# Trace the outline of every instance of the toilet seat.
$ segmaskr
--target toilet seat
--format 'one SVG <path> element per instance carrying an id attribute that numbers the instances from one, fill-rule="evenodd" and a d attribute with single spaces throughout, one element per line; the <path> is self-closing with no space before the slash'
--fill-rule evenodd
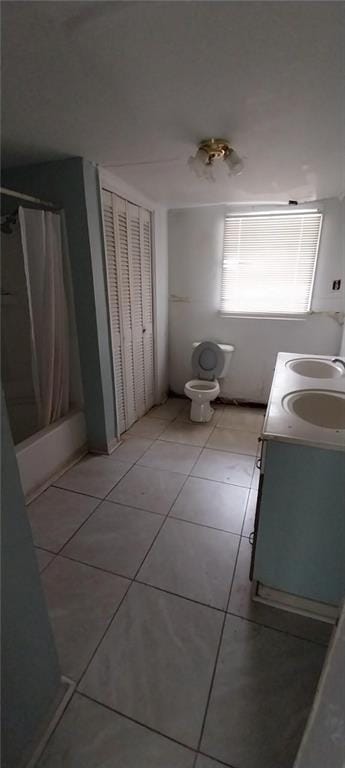
<path id="1" fill-rule="evenodd" d="M 192 379 L 186 383 L 185 387 L 185 391 L 190 391 L 193 393 L 208 393 L 210 394 L 219 393 L 219 383 L 216 381 L 209 381 L 197 379 Z"/>
<path id="2" fill-rule="evenodd" d="M 213 381 L 218 378 L 223 370 L 225 361 L 225 355 L 223 350 L 216 343 L 209 341 L 205 342 L 202 342 L 195 347 L 192 356 L 192 365 L 194 376 L 204 381 Z"/>

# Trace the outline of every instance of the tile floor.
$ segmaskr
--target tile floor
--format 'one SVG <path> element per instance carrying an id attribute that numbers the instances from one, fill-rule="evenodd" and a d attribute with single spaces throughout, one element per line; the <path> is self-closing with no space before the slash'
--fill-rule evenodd
<path id="1" fill-rule="evenodd" d="M 76 682 L 76 691 L 39 762 L 39 768 L 212 768 L 223 765 L 233 768 L 291 768 L 319 677 L 330 632 L 327 625 L 251 602 L 249 567 L 258 478 L 255 462 L 263 410 L 219 405 L 207 426 L 189 423 L 189 402 L 173 397 L 164 405 L 154 408 L 125 434 L 121 446 L 109 457 L 87 456 L 57 481 L 28 507 L 36 551 L 63 672 Z"/>

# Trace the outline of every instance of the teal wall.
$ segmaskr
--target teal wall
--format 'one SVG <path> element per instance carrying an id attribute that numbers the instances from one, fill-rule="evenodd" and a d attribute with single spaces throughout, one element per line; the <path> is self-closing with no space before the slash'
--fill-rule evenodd
<path id="1" fill-rule="evenodd" d="M 64 208 L 66 218 L 78 337 L 89 449 L 99 452 L 108 452 L 112 447 L 116 434 L 116 417 L 113 390 L 112 360 L 106 298 L 101 212 L 98 196 L 97 169 L 93 164 L 81 158 L 73 158 L 64 160 L 8 170 L 3 173 L 3 185 L 20 192 L 34 195 L 57 204 Z M 12 208 L 19 204 L 19 200 L 13 199 Z"/>
<path id="2" fill-rule="evenodd" d="M 5 405 L 2 396 L 1 433 L 1 467 L 2 477 L 1 500 L 1 610 L 2 630 L 1 657 L 2 679 L 1 685 L 2 713 L 2 768 L 18 768 L 24 756 L 30 749 L 52 708 L 60 687 L 60 671 L 53 638 L 41 585 L 32 539 L 30 526 L 27 518 L 14 449 L 10 433 Z"/>

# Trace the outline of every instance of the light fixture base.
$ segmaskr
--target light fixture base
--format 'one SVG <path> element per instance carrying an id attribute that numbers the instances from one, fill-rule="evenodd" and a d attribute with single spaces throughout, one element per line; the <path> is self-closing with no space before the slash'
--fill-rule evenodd
<path id="1" fill-rule="evenodd" d="M 199 145 L 199 149 L 207 153 L 208 157 L 208 163 L 212 164 L 215 159 L 222 159 L 229 155 L 232 151 L 231 145 L 226 139 L 220 138 L 207 138 L 209 139 L 202 140 Z"/>

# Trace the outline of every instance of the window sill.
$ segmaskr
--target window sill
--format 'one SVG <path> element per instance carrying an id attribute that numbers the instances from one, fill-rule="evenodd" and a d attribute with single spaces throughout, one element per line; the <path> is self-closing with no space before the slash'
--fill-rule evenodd
<path id="1" fill-rule="evenodd" d="M 218 314 L 223 318 L 241 319 L 258 320 L 297 320 L 302 321 L 307 319 L 312 313 L 308 312 L 301 314 L 277 314 L 269 313 L 265 314 L 237 313 L 230 313 L 219 311 Z"/>

